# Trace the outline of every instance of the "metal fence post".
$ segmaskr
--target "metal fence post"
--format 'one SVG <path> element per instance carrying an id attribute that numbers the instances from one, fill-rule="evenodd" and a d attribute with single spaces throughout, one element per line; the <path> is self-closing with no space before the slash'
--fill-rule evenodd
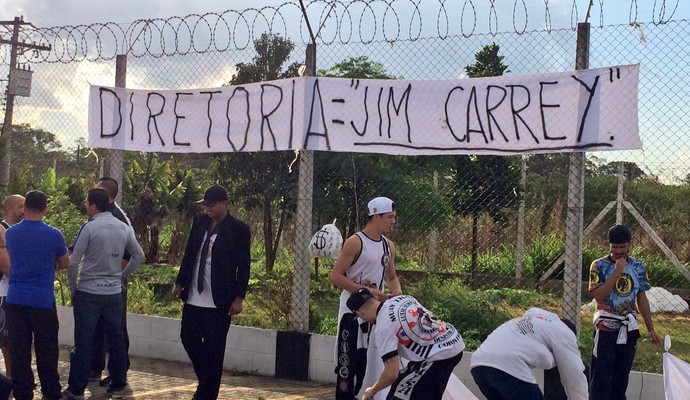
<path id="1" fill-rule="evenodd" d="M 298 197 L 295 226 L 295 244 L 294 249 L 295 255 L 293 281 L 291 300 L 291 317 L 290 326 L 292 330 L 308 333 L 309 321 L 309 304 L 310 272 L 311 268 L 308 248 L 311 237 L 311 227 L 313 200 L 313 181 L 314 159 L 313 151 L 301 150 L 299 154 L 299 170 Z M 306 76 L 315 76 L 316 54 L 316 48 L 315 43 L 307 44 L 306 57 Z"/>
<path id="2" fill-rule="evenodd" d="M 584 201 L 585 152 L 570 153 L 569 161 L 567 213 L 565 239 L 565 261 L 563 291 L 563 309 L 564 317 L 570 319 L 579 328 L 580 322 L 580 315 L 582 276 L 583 213 Z M 577 35 L 576 69 L 587 69 L 589 65 L 589 47 L 590 27 L 589 23 L 579 23 Z"/>
<path id="3" fill-rule="evenodd" d="M 124 173 L 124 151 L 112 149 L 109 152 L 109 168 L 108 175 L 118 181 L 122 188 Z M 127 55 L 116 55 L 116 65 L 115 86 L 119 88 L 126 88 L 127 62 Z M 122 195 L 122 190 L 120 190 L 116 198 L 117 203 L 121 203 Z"/>

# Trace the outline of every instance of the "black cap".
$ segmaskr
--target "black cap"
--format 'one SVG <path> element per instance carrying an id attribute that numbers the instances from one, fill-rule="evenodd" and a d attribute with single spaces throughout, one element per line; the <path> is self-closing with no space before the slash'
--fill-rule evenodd
<path id="1" fill-rule="evenodd" d="M 213 185 L 205 191 L 203 199 L 196 202 L 206 206 L 211 206 L 217 202 L 224 201 L 228 200 L 228 196 L 227 192 L 225 188 L 219 185 Z"/>
<path id="2" fill-rule="evenodd" d="M 631 242 L 631 233 L 629 229 L 624 225 L 616 225 L 611 227 L 608 233 L 608 239 L 611 244 L 623 244 Z"/>
<path id="3" fill-rule="evenodd" d="M 367 302 L 374 297 L 372 293 L 366 288 L 359 288 L 356 292 L 352 293 L 346 303 L 347 307 L 353 312 L 357 311 L 361 307 Z"/>

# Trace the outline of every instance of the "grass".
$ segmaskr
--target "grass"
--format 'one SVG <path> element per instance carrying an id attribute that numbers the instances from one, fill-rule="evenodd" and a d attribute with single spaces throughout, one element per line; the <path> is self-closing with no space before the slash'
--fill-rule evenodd
<path id="1" fill-rule="evenodd" d="M 558 313 L 562 310 L 562 300 L 554 295 L 533 290 L 502 288 L 471 290 L 458 279 L 443 279 L 433 276 L 428 276 L 416 282 L 402 282 L 404 291 L 413 295 L 438 316 L 456 326 L 461 333 L 469 350 L 475 349 L 493 329 L 505 321 L 522 314 L 526 309 L 536 306 Z M 261 328 L 283 330 L 289 329 L 293 263 L 290 252 L 284 251 L 271 273 L 266 272 L 262 252 L 255 247 L 252 250 L 252 270 L 243 313 L 234 318 L 233 324 Z M 165 292 L 155 292 L 164 284 L 173 284 L 179 267 L 143 265 L 129 281 L 128 312 L 176 318 L 181 318 L 181 303 L 173 301 Z M 336 333 L 340 291 L 332 286 L 326 277 L 326 268 L 322 268 L 321 277 L 312 279 L 308 288 L 299 288 L 310 292 L 309 332 L 331 335 Z M 681 315 L 663 314 L 653 316 L 659 336 L 670 334 L 673 341 L 672 353 L 690 363 L 690 336 L 687 327 L 690 322 L 690 314 Z M 558 238 L 548 237 L 536 241 L 526 249 L 525 274 L 534 277 L 539 276 L 550 261 L 563 248 Z M 657 285 L 690 286 L 671 263 L 660 257 L 643 255 L 639 249 L 635 256 L 639 257 L 648 265 L 650 280 Z M 508 276 L 514 275 L 514 254 L 510 248 L 503 247 L 497 250 L 480 253 L 478 259 L 478 269 L 481 273 Z M 642 328 L 643 336 L 639 342 L 634 370 L 661 373 L 663 350 L 652 345 L 646 338 L 646 331 Z M 588 364 L 591 356 L 592 340 L 591 313 L 582 312 L 580 344 L 584 362 Z M 61 271 L 57 274 L 56 293 L 58 304 L 70 305 L 65 272 Z M 589 263 L 603 253 L 601 249 L 585 248 L 583 252 L 583 277 L 587 278 Z M 410 260 L 398 263 L 400 269 L 421 270 L 420 266 Z M 450 272 L 467 272 L 468 259 L 463 259 L 462 264 L 454 265 Z M 562 268 L 554 276 L 562 276 Z"/>

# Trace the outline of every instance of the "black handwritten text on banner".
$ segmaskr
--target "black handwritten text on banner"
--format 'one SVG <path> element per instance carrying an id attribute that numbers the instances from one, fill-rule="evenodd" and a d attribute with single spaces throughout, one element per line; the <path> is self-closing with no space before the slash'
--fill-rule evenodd
<path id="1" fill-rule="evenodd" d="M 616 67 L 548 74 L 437 81 L 385 80 L 360 80 L 306 77 L 208 89 L 182 90 L 141 90 L 95 86 L 90 87 L 89 114 L 89 143 L 90 147 L 159 152 L 226 152 L 306 149 L 328 151 L 378 153 L 410 155 L 455 154 L 510 154 L 632 149 L 640 149 L 637 103 L 639 65 Z"/>

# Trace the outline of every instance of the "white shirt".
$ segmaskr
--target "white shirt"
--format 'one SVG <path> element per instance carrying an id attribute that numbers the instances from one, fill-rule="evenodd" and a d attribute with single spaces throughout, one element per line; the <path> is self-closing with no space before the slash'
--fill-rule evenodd
<path id="1" fill-rule="evenodd" d="M 537 383 L 531 372 L 531 368 L 550 369 L 558 366 L 562 383 L 569 400 L 586 400 L 588 396 L 588 385 L 584 372 L 584 367 L 575 334 L 561 321 L 558 315 L 539 308 L 530 308 L 522 316 L 506 322 L 494 330 L 472 355 L 471 367 L 484 366 L 495 368 L 525 382 Z"/>
<path id="2" fill-rule="evenodd" d="M 379 353 L 384 360 L 397 354 L 410 361 L 437 361 L 452 358 L 464 350 L 465 346 L 462 338 L 458 331 L 452 325 L 437 318 L 431 312 L 421 305 L 411 296 L 397 296 L 384 302 L 378 312 L 376 320 L 376 328 L 373 334 Z"/>
<path id="3" fill-rule="evenodd" d="M 211 273 L 212 249 L 217 236 L 217 234 L 212 234 L 209 243 L 208 251 L 206 255 L 202 255 L 201 253 L 203 246 L 201 247 L 197 256 L 196 268 L 192 279 L 191 286 L 186 303 L 194 306 L 208 308 L 216 308 L 213 298 L 211 282 Z M 205 262 L 204 285 L 204 289 L 202 293 L 198 293 L 198 278 L 199 266 L 201 262 Z M 205 241 L 208 233 L 206 233 L 202 239 L 202 243 Z"/>

